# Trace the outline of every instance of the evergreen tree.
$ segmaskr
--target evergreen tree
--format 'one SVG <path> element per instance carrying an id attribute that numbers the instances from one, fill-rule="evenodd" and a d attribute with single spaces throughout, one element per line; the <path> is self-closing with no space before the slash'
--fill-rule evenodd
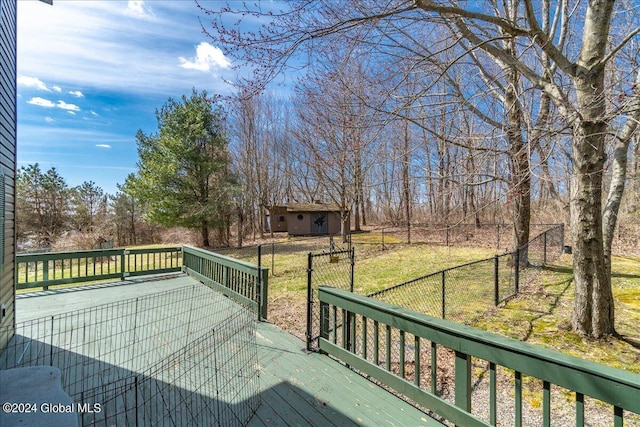
<path id="1" fill-rule="evenodd" d="M 232 196 L 235 189 L 234 180 L 229 171 L 229 156 L 224 128 L 224 112 L 220 105 L 210 100 L 205 91 L 199 93 L 194 89 L 190 97 L 183 96 L 179 102 L 170 98 L 162 108 L 156 111 L 158 123 L 158 133 L 149 135 L 138 130 L 137 137 L 139 160 L 137 174 L 129 177 L 125 185 L 130 189 L 132 195 L 144 205 L 149 220 L 164 227 L 178 226 L 200 231 L 202 246 L 210 246 L 209 234 L 213 229 L 223 236 L 232 212 Z"/>

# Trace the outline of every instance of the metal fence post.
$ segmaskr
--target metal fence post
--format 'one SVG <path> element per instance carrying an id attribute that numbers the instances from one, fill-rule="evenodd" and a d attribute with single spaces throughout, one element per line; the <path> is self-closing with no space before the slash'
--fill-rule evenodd
<path id="1" fill-rule="evenodd" d="M 446 245 L 448 248 L 449 244 L 449 226 L 447 223 L 446 228 Z"/>
<path id="2" fill-rule="evenodd" d="M 355 255 L 355 248 L 351 248 L 350 251 L 351 262 L 350 281 L 350 292 L 354 292 L 354 285 Z"/>
<path id="3" fill-rule="evenodd" d="M 442 305 L 441 309 L 442 311 L 441 316 L 442 314 L 442 319 L 445 319 L 446 309 L 445 296 L 446 298 L 446 287 L 445 276 L 445 272 L 443 269 L 441 276 L 441 285 L 442 291 L 441 289 L 442 301 Z"/>
<path id="4" fill-rule="evenodd" d="M 312 297 L 313 299 L 312 282 L 312 253 L 310 252 L 308 253 L 307 276 L 307 329 L 306 334 L 307 348 L 307 352 L 312 350 L 311 344 L 312 332 L 312 309 L 313 305 Z"/>
<path id="5" fill-rule="evenodd" d="M 499 258 L 496 254 L 496 256 L 494 256 L 494 304 L 496 307 L 499 303 Z"/>
<path id="6" fill-rule="evenodd" d="M 520 254 L 520 248 L 516 248 L 515 252 L 514 253 L 514 275 L 515 289 L 515 293 L 516 295 L 519 291 L 519 286 Z"/>
<path id="7" fill-rule="evenodd" d="M 547 232 L 546 230 L 543 234 L 543 265 L 546 265 L 547 259 Z"/>
<path id="8" fill-rule="evenodd" d="M 382 250 L 384 251 L 386 249 L 385 244 L 385 230 L 383 226 L 382 231 Z"/>
<path id="9" fill-rule="evenodd" d="M 258 268 L 260 268 L 262 264 L 261 262 L 262 254 L 262 246 L 260 243 L 257 248 L 257 262 Z"/>
<path id="10" fill-rule="evenodd" d="M 271 247 L 271 274 L 274 275 L 274 269 L 275 247 L 275 243 L 272 242 Z"/>

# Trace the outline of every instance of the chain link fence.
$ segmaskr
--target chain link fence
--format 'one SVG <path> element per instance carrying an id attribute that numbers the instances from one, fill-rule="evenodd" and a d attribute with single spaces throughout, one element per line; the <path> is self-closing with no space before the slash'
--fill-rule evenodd
<path id="1" fill-rule="evenodd" d="M 446 269 L 417 278 L 368 295 L 367 296 L 433 316 L 452 320 L 460 323 L 471 324 L 495 306 L 517 294 L 520 286 L 531 283 L 539 270 L 562 254 L 564 243 L 564 225 L 556 225 L 535 237 L 526 245 L 512 252 Z"/>
<path id="2" fill-rule="evenodd" d="M 245 246 L 241 248 L 231 247 L 212 249 L 216 253 L 229 256 L 268 268 L 271 276 L 282 276 L 292 273 L 305 272 L 307 268 L 305 255 L 311 252 L 336 251 L 349 250 L 351 246 L 350 234 L 344 238 L 340 235 L 323 235 L 325 236 L 287 238 L 283 240 L 257 245 Z"/>
<path id="3" fill-rule="evenodd" d="M 364 240 L 358 238 L 358 234 L 354 234 L 353 242 L 373 246 L 377 246 L 383 250 L 389 249 L 396 245 L 413 244 L 426 244 L 448 246 L 456 246 L 475 247 L 500 250 L 505 250 L 512 247 L 514 225 L 510 223 L 485 223 L 481 224 L 467 223 L 448 224 L 444 223 L 414 223 L 399 225 L 385 225 L 371 228 L 367 233 L 373 237 Z M 541 233 L 558 224 L 530 224 L 531 233 Z"/>
<path id="4" fill-rule="evenodd" d="M 320 314 L 317 294 L 319 285 L 324 285 L 346 290 L 353 292 L 354 280 L 355 251 L 352 247 L 351 249 L 318 253 L 309 253 L 307 259 L 307 326 L 306 337 L 308 350 L 312 350 L 316 349 L 320 330 Z"/>

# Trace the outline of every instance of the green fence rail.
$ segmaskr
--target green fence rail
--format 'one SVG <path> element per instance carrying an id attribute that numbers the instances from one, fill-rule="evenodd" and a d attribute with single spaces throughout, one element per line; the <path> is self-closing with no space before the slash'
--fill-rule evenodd
<path id="1" fill-rule="evenodd" d="M 610 419 L 605 424 L 622 427 L 625 421 L 631 426 L 640 421 L 640 375 L 613 368 L 472 328 L 405 309 L 339 289 L 319 287 L 321 326 L 320 350 L 342 361 L 351 367 L 391 388 L 446 420 L 461 426 L 494 426 L 498 424 L 523 425 L 523 415 L 528 415 L 524 408 L 531 383 L 535 383 L 540 397 L 540 422 L 535 424 L 545 426 L 570 424 L 554 417 L 555 408 L 560 405 L 566 406 L 569 398 L 573 401 L 574 408 L 572 424 L 582 427 L 589 422 L 585 409 L 585 400 L 595 400 L 607 405 Z M 488 413 L 479 414 L 471 409 L 472 394 L 478 385 L 479 377 L 489 383 L 485 390 L 489 404 Z M 500 421 L 498 407 L 512 411 L 510 422 Z M 447 383 L 455 385 L 447 397 L 440 387 Z"/>
<path id="2" fill-rule="evenodd" d="M 255 311 L 262 320 L 267 320 L 267 311 L 268 269 L 216 253 L 189 246 L 183 246 L 183 255 L 184 271 L 191 276 L 205 284 L 213 287 L 220 292 Z"/>
<path id="3" fill-rule="evenodd" d="M 16 289 L 42 288 L 46 290 L 51 286 L 56 285 L 92 282 L 110 279 L 124 279 L 133 276 L 182 271 L 182 247 L 164 247 L 162 248 L 132 249 L 115 249 L 46 253 L 16 254 Z"/>

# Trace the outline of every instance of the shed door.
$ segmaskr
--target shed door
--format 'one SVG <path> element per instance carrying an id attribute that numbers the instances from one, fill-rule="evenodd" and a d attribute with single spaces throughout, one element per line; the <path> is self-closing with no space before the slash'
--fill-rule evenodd
<path id="1" fill-rule="evenodd" d="M 327 212 L 313 212 L 311 215 L 311 234 L 328 234 L 328 216 Z"/>

